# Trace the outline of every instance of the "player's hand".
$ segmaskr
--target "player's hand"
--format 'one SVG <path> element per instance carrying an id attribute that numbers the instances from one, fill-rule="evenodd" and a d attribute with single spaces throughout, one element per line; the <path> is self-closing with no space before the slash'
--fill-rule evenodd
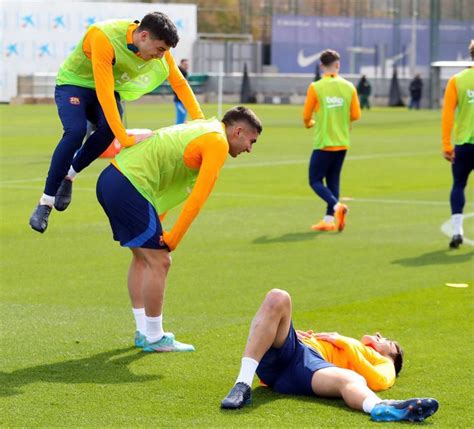
<path id="1" fill-rule="evenodd" d="M 137 144 L 145 140 L 153 135 L 152 131 L 147 133 L 133 134 L 135 138 L 135 143 Z"/>
<path id="2" fill-rule="evenodd" d="M 330 343 L 336 346 L 336 342 L 340 339 L 340 334 L 336 332 L 332 332 L 326 333 L 327 332 L 323 332 L 321 333 L 316 333 L 315 335 L 318 340 L 325 341 Z"/>
<path id="3" fill-rule="evenodd" d="M 313 335 L 313 330 L 304 331 L 298 330 L 296 330 L 296 332 L 298 339 L 302 340 L 303 339 L 311 338 Z"/>
<path id="4" fill-rule="evenodd" d="M 452 150 L 444 151 L 443 152 L 443 157 L 448 161 L 452 163 L 453 163 L 455 158 L 455 154 L 453 150 L 451 149 Z"/>
<path id="5" fill-rule="evenodd" d="M 308 129 L 311 128 L 315 125 L 315 121 L 316 120 L 312 119 L 306 124 L 305 123 L 305 127 Z"/>

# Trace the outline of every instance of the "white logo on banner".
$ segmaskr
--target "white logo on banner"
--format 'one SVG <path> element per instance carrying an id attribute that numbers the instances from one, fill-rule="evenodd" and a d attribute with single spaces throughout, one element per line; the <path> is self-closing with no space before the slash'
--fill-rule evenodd
<path id="1" fill-rule="evenodd" d="M 313 63 L 318 60 L 323 51 L 318 52 L 309 56 L 305 56 L 303 51 L 305 50 L 301 49 L 298 54 L 297 58 L 297 62 L 300 67 L 304 68 L 312 64 Z"/>

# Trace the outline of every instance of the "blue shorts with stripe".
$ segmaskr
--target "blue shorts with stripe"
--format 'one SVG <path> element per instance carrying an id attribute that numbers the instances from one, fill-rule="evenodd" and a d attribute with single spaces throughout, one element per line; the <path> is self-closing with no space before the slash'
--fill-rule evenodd
<path id="1" fill-rule="evenodd" d="M 292 324 L 290 324 L 290 329 L 284 345 L 280 348 L 270 348 L 265 354 L 259 364 L 256 372 L 259 378 L 267 385 L 275 391 L 283 394 L 304 395 L 314 395 L 311 383 L 314 372 L 324 368 L 334 367 L 334 365 L 326 361 L 319 353 L 303 344 L 298 339 Z"/>
<path id="2" fill-rule="evenodd" d="M 121 246 L 125 247 L 159 249 L 168 249 L 162 238 L 163 230 L 157 212 L 150 202 L 145 199 L 132 184 L 115 166 L 111 164 L 102 172 L 98 179 L 96 191 L 98 199 L 108 217 L 113 233 L 113 239 L 120 242 Z"/>

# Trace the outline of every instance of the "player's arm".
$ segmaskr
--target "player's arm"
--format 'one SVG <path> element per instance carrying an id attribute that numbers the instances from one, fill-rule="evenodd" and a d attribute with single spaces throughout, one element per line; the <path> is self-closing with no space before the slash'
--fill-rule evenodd
<path id="1" fill-rule="evenodd" d="M 359 100 L 357 93 L 357 91 L 354 87 L 354 89 L 351 101 L 350 110 L 350 120 L 353 121 L 359 120 L 361 116 L 361 112 Z"/>
<path id="2" fill-rule="evenodd" d="M 321 341 L 328 341 L 343 351 L 348 361 L 351 365 L 353 370 L 365 378 L 370 389 L 374 391 L 379 391 L 388 389 L 394 384 L 396 376 L 394 366 L 392 361 L 369 348 L 364 346 L 358 341 L 352 338 L 346 337 L 339 335 L 327 334 L 319 335 L 318 333 L 317 338 Z"/>
<path id="3" fill-rule="evenodd" d="M 184 77 L 170 52 L 168 50 L 165 54 L 166 60 L 168 64 L 170 72 L 169 73 L 168 80 L 173 90 L 181 101 L 193 120 L 198 119 L 204 119 L 204 115 L 196 98 L 188 82 Z"/>
<path id="4" fill-rule="evenodd" d="M 108 124 L 115 136 L 123 147 L 131 146 L 135 144 L 135 136 L 128 136 L 121 120 L 119 111 L 117 107 L 114 92 L 113 62 L 115 55 L 114 50 L 110 42 L 103 32 L 99 29 L 93 27 L 89 32 L 84 41 L 84 48 L 90 50 L 91 61 L 96 89 L 97 97 L 101 106 Z"/>
<path id="5" fill-rule="evenodd" d="M 164 231 L 163 238 L 170 250 L 174 250 L 177 246 L 207 199 L 216 181 L 227 156 L 229 147 L 225 138 L 221 135 L 217 133 L 210 133 L 199 137 L 189 144 L 194 144 L 195 152 L 202 160 L 199 172 L 194 188 L 185 203 L 176 222 L 170 232 Z"/>
<path id="6" fill-rule="evenodd" d="M 314 126 L 315 122 L 313 118 L 313 112 L 318 111 L 319 109 L 319 102 L 316 91 L 313 85 L 309 85 L 306 96 L 303 112 L 303 121 L 306 128 L 310 128 Z"/>
<path id="7" fill-rule="evenodd" d="M 448 82 L 445 92 L 442 113 L 442 149 L 443 155 L 447 160 L 452 162 L 454 158 L 454 153 L 451 141 L 451 136 L 454 123 L 455 113 L 458 101 L 457 91 L 454 78 L 451 78 Z"/>

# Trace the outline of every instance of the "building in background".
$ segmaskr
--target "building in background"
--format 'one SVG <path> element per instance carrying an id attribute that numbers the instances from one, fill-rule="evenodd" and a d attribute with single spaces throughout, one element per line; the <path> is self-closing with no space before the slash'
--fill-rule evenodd
<path id="1" fill-rule="evenodd" d="M 0 69 L 0 102 L 8 101 L 17 94 L 17 79 L 19 75 L 27 75 L 37 72 L 56 73 L 61 63 L 73 49 L 88 27 L 95 22 L 111 19 L 123 18 L 140 19 L 147 13 L 154 10 L 159 10 L 167 14 L 177 26 L 181 41 L 172 52 L 176 58 L 192 58 L 192 50 L 197 37 L 197 6 L 192 4 L 136 3 L 127 2 L 113 3 L 108 2 L 32 1 L 1 1 L 0 26 L 2 30 L 0 37 L 0 44 L 2 51 L 2 57 Z"/>

